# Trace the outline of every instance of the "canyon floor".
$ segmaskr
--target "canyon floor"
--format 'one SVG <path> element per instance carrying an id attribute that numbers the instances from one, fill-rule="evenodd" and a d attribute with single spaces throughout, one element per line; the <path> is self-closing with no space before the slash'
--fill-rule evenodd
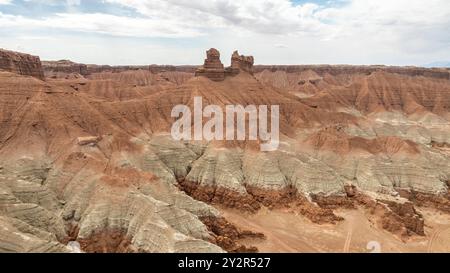
<path id="1" fill-rule="evenodd" d="M 406 253 L 410 252 L 419 253 L 450 253 L 450 216 L 431 209 L 425 209 L 421 211 L 426 219 L 425 236 L 416 236 L 405 242 L 391 233 L 379 228 L 368 218 L 364 212 L 357 210 L 338 210 L 335 214 L 342 216 L 345 220 L 336 225 L 317 225 L 293 211 L 278 209 L 274 210 L 264 209 L 255 214 L 243 214 L 239 211 L 225 208 L 219 208 L 225 218 L 242 228 L 257 231 L 266 235 L 266 239 L 262 240 L 255 239 L 243 240 L 242 243 L 254 245 L 263 253 L 384 253 Z"/>
<path id="2" fill-rule="evenodd" d="M 232 53 L 231 66 L 225 67 L 217 50 L 209 49 L 203 66 L 116 66 L 80 64 L 66 60 L 41 62 L 39 57 L 0 49 L 0 252 L 237 252 L 450 252 L 450 69 L 412 67 L 325 65 L 273 66 L 254 65 L 255 58 Z M 260 151 L 262 139 L 233 141 L 215 140 L 175 140 L 171 134 L 171 126 L 177 119 L 170 115 L 176 104 L 193 108 L 196 97 L 201 97 L 204 105 L 256 105 L 279 106 L 279 148 L 273 152 Z"/>

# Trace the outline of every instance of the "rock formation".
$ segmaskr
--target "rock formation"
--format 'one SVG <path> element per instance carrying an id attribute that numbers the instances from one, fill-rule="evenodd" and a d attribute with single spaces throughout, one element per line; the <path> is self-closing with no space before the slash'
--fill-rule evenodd
<path id="1" fill-rule="evenodd" d="M 274 72 L 281 71 L 288 73 L 299 73 L 307 71 L 313 71 L 317 73 L 321 76 L 328 74 L 335 76 L 340 75 L 345 75 L 360 74 L 369 75 L 374 72 L 379 71 L 410 76 L 421 76 L 442 79 L 450 79 L 450 73 L 449 69 L 443 68 L 434 68 L 412 67 L 387 66 L 381 65 L 339 65 L 267 65 L 258 65 L 254 67 L 255 74 L 265 70 Z"/>
<path id="2" fill-rule="evenodd" d="M 59 75 L 64 74 L 78 74 L 82 76 L 87 76 L 88 74 L 87 65 L 73 62 L 68 60 L 60 60 L 58 61 L 43 61 L 42 64 L 44 71 L 46 77 L 53 78 L 51 77 L 55 78 L 62 77 Z"/>
<path id="3" fill-rule="evenodd" d="M 96 136 L 87 136 L 83 137 L 78 137 L 77 140 L 78 145 L 82 146 L 85 145 L 90 145 L 92 146 L 97 144 L 101 139 L 100 137 Z"/>
<path id="4" fill-rule="evenodd" d="M 221 63 L 220 56 L 220 52 L 216 49 L 212 48 L 206 52 L 207 56 L 207 57 L 204 61 L 204 65 L 200 68 L 196 69 L 195 76 L 204 76 L 214 81 L 223 81 L 225 78 L 225 70 L 223 64 Z"/>
<path id="5" fill-rule="evenodd" d="M 231 58 L 231 65 L 229 69 L 231 75 L 235 75 L 239 73 L 240 71 L 244 71 L 253 75 L 253 68 L 254 60 L 253 56 L 249 56 L 239 55 L 238 51 L 234 51 Z"/>
<path id="6" fill-rule="evenodd" d="M 156 65 L 154 64 L 149 66 L 149 70 L 153 73 L 175 72 L 195 73 L 195 72 L 197 68 L 196 66 L 188 65 L 181 66 L 165 65 Z"/>
<path id="7" fill-rule="evenodd" d="M 188 76 L 192 77 L 196 70 L 196 66 L 181 66 L 165 65 L 135 66 L 131 65 L 123 66 L 99 65 L 78 63 L 67 60 L 61 60 L 57 61 L 42 61 L 42 65 L 46 78 L 61 78 L 68 79 L 74 77 L 70 75 L 79 75 L 83 77 L 88 77 L 94 74 L 111 73 L 121 73 L 133 71 L 149 71 L 155 74 L 160 74 L 164 73 L 169 74 L 182 74 L 184 77 Z"/>
<path id="8" fill-rule="evenodd" d="M 220 52 L 216 49 L 212 48 L 207 51 L 207 57 L 205 60 L 204 65 L 196 70 L 195 76 L 204 76 L 214 81 L 222 81 L 228 76 L 235 76 L 242 71 L 244 71 L 252 75 L 253 75 L 253 68 L 254 60 L 253 56 L 249 56 L 239 55 L 237 50 L 233 52 L 231 59 L 231 66 L 226 68 L 225 69 L 223 65 L 220 60 Z"/>
<path id="9" fill-rule="evenodd" d="M 0 70 L 8 71 L 22 75 L 34 77 L 44 81 L 44 73 L 42 69 L 41 62 L 39 57 L 7 50 L 0 49 Z"/>

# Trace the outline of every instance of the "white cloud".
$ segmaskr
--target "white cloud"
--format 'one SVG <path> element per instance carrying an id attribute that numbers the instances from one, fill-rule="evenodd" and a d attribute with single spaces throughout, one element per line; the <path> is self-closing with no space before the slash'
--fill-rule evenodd
<path id="1" fill-rule="evenodd" d="M 277 42 L 274 46 L 277 48 L 288 48 L 288 46 L 284 44 L 278 43 Z"/>
<path id="2" fill-rule="evenodd" d="M 63 13 L 33 21 L 27 18 L 19 17 L 12 18 L 15 24 L 25 26 L 40 26 L 62 28 L 124 36 L 151 37 L 159 36 L 164 37 L 190 37 L 205 33 L 211 33 L 227 29 L 279 36 L 286 35 L 308 35 L 327 41 L 339 38 L 375 35 L 398 37 L 426 35 L 428 40 L 430 34 L 442 34 L 450 28 L 450 2 L 446 0 L 348 0 L 336 7 L 330 7 L 309 3 L 297 6 L 288 0 L 248 0 L 244 1 L 226 0 L 103 0 L 103 2 L 118 4 L 134 10 L 143 16 L 134 18 L 102 14 L 83 14 Z M 79 5 L 81 0 L 66 0 L 67 5 Z M 52 3 L 56 0 L 26 0 L 30 1 Z"/>
<path id="3" fill-rule="evenodd" d="M 249 30 L 263 33 L 284 34 L 289 34 L 301 32 L 326 34 L 338 30 L 344 31 L 357 28 L 370 30 L 375 29 L 380 30 L 394 25 L 398 26 L 411 24 L 425 26 L 445 23 L 448 27 L 450 20 L 450 3 L 446 0 L 431 0 L 427 1 L 419 0 L 348 0 L 337 7 L 320 6 L 312 3 L 297 6 L 288 0 L 250 0 L 244 1 L 222 0 L 103 0 L 106 2 L 119 4 L 134 9 L 143 15 L 155 18 L 186 22 L 195 27 L 207 26 L 211 28 L 218 27 L 241 27 Z"/>
<path id="4" fill-rule="evenodd" d="M 361 44 L 361 40 L 365 40 L 367 48 L 378 47 L 389 47 L 392 51 L 401 50 L 413 52 L 428 50 L 436 50 L 450 47 L 450 36 L 448 32 L 450 28 L 450 2 L 446 0 L 353 0 L 339 1 L 339 5 L 323 6 L 311 3 L 296 5 L 287 0 L 250 0 L 244 1 L 220 0 L 103 0 L 106 2 L 120 4 L 154 20 L 165 20 L 171 22 L 184 22 L 190 30 L 219 33 L 226 29 L 236 32 L 245 32 L 248 36 L 257 35 L 266 35 L 272 39 L 277 39 L 281 37 L 296 36 L 304 39 L 311 38 L 331 43 L 344 39 L 349 43 Z"/>
<path id="5" fill-rule="evenodd" d="M 66 0 L 66 3 L 70 6 L 76 6 L 81 4 L 81 0 Z"/>
<path id="6" fill-rule="evenodd" d="M 61 4 L 61 0 L 23 0 L 26 2 L 32 2 L 37 4 L 54 5 Z M 81 4 L 81 0 L 64 0 L 65 4 L 69 6 L 77 6 Z"/>
<path id="7" fill-rule="evenodd" d="M 0 0 L 0 5 L 5 5 L 10 4 L 12 0 Z"/>
<path id="8" fill-rule="evenodd" d="M 222 28 L 227 27 L 240 27 L 252 31 L 270 33 L 274 34 L 304 31 L 315 31 L 322 23 L 313 15 L 320 7 L 315 4 L 308 4 L 296 6 L 291 2 L 287 0 L 251 0 L 243 1 L 221 0 L 154 0 L 150 1 L 140 0 L 103 0 L 106 2 L 119 4 L 129 8 L 134 9 L 142 15 L 154 18 L 182 21 L 187 23 L 194 27 Z"/>
<path id="9" fill-rule="evenodd" d="M 180 43 L 168 49 L 173 54 L 168 54 L 166 63 L 179 62 L 170 56 L 184 57 L 174 52 L 186 50 L 181 42 L 183 38 L 202 38 L 189 40 L 194 45 L 188 50 L 208 48 L 215 45 L 227 52 L 237 48 L 255 55 L 257 63 L 367 63 L 412 64 L 428 63 L 442 59 L 450 59 L 450 0 L 333 0 L 331 4 L 320 5 L 311 3 L 296 5 L 287 0 L 249 0 L 243 1 L 227 0 L 104 0 L 102 1 L 131 9 L 141 15 L 134 18 L 103 13 L 88 14 L 70 11 L 34 19 L 14 15 L 0 14 L 0 26 L 21 31 L 27 30 L 45 32 L 52 29 L 104 34 L 122 37 L 157 37 L 180 38 Z M 69 5 L 80 5 L 80 0 L 65 0 Z M 187 64 L 191 59 L 187 56 L 183 58 Z M 56 0 L 27 0 L 52 2 Z M 274 47 L 285 49 L 273 51 Z M 0 0 L 0 4 L 10 1 Z"/>
<path id="10" fill-rule="evenodd" d="M 74 13 L 61 13 L 53 16 L 40 19 L 34 19 L 21 16 L 2 14 L 0 11 L 0 26 L 12 28 L 35 29 L 55 29 L 104 34 L 129 37 L 176 37 L 180 38 L 187 37 L 194 37 L 202 35 L 202 33 L 193 29 L 189 29 L 181 22 L 175 22 L 162 20 L 156 21 L 151 19 L 124 17 L 99 13 L 88 14 Z"/>

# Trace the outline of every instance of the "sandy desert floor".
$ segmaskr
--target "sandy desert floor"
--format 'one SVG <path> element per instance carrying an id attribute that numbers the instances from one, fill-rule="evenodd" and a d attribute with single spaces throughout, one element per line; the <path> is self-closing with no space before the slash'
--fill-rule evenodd
<path id="1" fill-rule="evenodd" d="M 258 248 L 260 252 L 304 252 L 388 252 L 450 252 L 450 216 L 431 209 L 421 209 L 420 212 L 424 215 L 426 236 L 414 236 L 405 241 L 393 234 L 379 228 L 360 210 L 338 210 L 337 214 L 346 219 L 336 225 L 319 225 L 312 223 L 306 218 L 291 211 L 281 209 L 273 210 L 264 209 L 254 215 L 244 215 L 240 212 L 223 208 L 219 208 L 226 218 L 231 222 L 242 228 L 265 233 L 266 240 L 251 240 L 243 243 L 252 244 Z"/>

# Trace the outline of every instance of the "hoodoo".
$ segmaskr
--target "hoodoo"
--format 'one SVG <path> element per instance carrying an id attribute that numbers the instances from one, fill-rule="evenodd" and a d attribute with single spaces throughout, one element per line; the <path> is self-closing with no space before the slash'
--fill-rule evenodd
<path id="1" fill-rule="evenodd" d="M 195 73 L 196 76 L 204 76 L 214 81 L 223 81 L 225 78 L 225 72 L 224 67 L 220 60 L 220 53 L 217 49 L 213 48 L 212 48 L 206 52 L 207 56 L 207 58 L 205 59 L 203 67 L 199 68 Z"/>
<path id="2" fill-rule="evenodd" d="M 225 69 L 223 65 L 220 60 L 220 53 L 216 48 L 212 48 L 207 51 L 207 57 L 205 60 L 204 65 L 196 70 L 195 76 L 204 76 L 214 81 L 222 81 L 228 76 L 234 76 L 238 75 L 242 70 L 253 75 L 253 71 L 254 57 L 250 56 L 239 55 L 238 51 L 234 51 L 231 58 L 231 66 L 226 68 Z"/>
<path id="3" fill-rule="evenodd" d="M 226 70 L 230 71 L 231 75 L 238 75 L 241 70 L 249 73 L 253 75 L 254 56 L 249 56 L 239 55 L 238 51 L 237 50 L 233 52 L 231 59 L 231 67 Z"/>

